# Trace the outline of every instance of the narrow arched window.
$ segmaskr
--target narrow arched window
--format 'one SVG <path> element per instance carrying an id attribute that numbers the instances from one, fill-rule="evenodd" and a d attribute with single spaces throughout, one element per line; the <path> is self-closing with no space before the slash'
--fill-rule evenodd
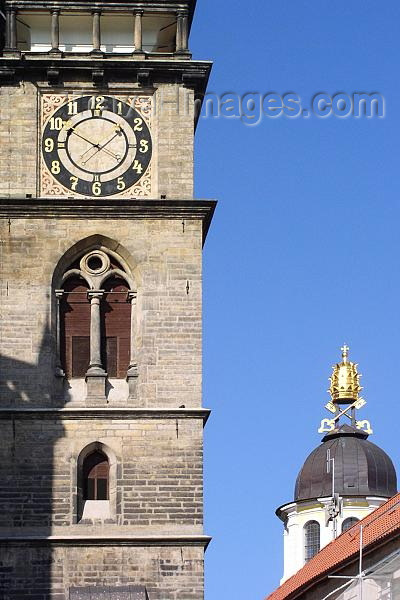
<path id="1" fill-rule="evenodd" d="M 109 465 L 107 457 L 101 451 L 95 451 L 88 455 L 84 461 L 83 466 L 84 494 L 84 500 L 109 500 Z"/>
<path id="2" fill-rule="evenodd" d="M 350 518 L 346 518 L 342 523 L 342 533 L 346 531 L 359 521 L 359 519 L 355 517 L 348 517 Z"/>
<path id="3" fill-rule="evenodd" d="M 309 561 L 314 556 L 319 552 L 320 548 L 320 524 L 316 521 L 309 521 L 304 527 L 304 538 L 305 562 Z"/>
<path id="4" fill-rule="evenodd" d="M 124 280 L 118 277 L 111 277 L 105 281 L 103 286 L 104 294 L 101 305 L 102 327 L 102 359 L 103 365 L 109 377 L 114 378 L 125 378 L 129 367 L 130 355 L 131 306 L 127 300 L 129 288 Z"/>
<path id="5" fill-rule="evenodd" d="M 60 354 L 61 364 L 65 372 L 67 378 L 80 378 L 84 377 L 88 368 L 90 359 L 90 306 L 87 295 L 88 287 L 86 283 L 82 278 L 76 277 L 71 277 L 65 282 L 64 291 L 60 305 Z"/>

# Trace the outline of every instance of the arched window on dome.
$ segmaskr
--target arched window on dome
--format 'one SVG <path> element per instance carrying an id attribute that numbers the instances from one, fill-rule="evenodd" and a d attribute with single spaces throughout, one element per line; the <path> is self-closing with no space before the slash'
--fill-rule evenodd
<path id="1" fill-rule="evenodd" d="M 347 517 L 342 523 L 342 529 L 341 527 L 342 533 L 346 531 L 359 521 L 359 519 L 355 517 Z"/>
<path id="2" fill-rule="evenodd" d="M 310 521 L 305 524 L 304 529 L 304 552 L 305 562 L 307 562 L 320 551 L 320 524 L 316 521 Z"/>

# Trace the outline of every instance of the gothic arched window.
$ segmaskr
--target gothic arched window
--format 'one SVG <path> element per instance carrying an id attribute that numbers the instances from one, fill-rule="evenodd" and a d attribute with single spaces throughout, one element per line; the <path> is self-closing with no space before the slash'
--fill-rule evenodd
<path id="1" fill-rule="evenodd" d="M 109 463 L 107 457 L 100 451 L 97 450 L 86 457 L 83 464 L 84 500 L 109 500 Z"/>
<path id="2" fill-rule="evenodd" d="M 305 562 L 309 561 L 314 556 L 319 552 L 320 548 L 320 524 L 316 521 L 310 521 L 304 525 L 304 550 Z"/>
<path id="3" fill-rule="evenodd" d="M 76 522 L 98 519 L 115 519 L 117 508 L 117 458 L 113 450 L 99 441 L 94 441 L 81 450 L 76 463 L 76 500 L 74 504 L 74 518 Z"/>
<path id="4" fill-rule="evenodd" d="M 60 304 L 60 332 L 61 336 L 60 355 L 61 364 L 67 378 L 79 378 L 84 377 L 89 366 L 90 356 L 90 306 L 87 295 L 88 289 L 88 285 L 83 279 L 78 276 L 74 276 L 67 279 L 64 285 L 63 293 Z"/>
<path id="5" fill-rule="evenodd" d="M 356 523 L 360 520 L 359 519 L 355 517 L 347 517 L 342 523 L 342 533 L 349 529 L 350 528 Z"/>
<path id="6" fill-rule="evenodd" d="M 137 369 L 132 341 L 136 336 L 135 322 L 136 292 L 134 288 L 134 282 L 128 268 L 111 252 L 98 249 L 89 251 L 72 260 L 59 276 L 59 283 L 55 292 L 57 300 L 57 374 L 68 378 L 86 378 L 88 394 L 99 396 L 99 381 L 107 376 L 111 378 L 128 379 L 129 397 L 134 397 L 136 388 Z"/>

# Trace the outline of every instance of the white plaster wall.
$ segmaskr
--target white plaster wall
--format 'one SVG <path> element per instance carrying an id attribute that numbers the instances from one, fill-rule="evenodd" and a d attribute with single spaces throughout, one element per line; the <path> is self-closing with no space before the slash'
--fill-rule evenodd
<path id="1" fill-rule="evenodd" d="M 93 49 L 92 42 L 92 30 L 93 24 L 91 15 L 61 15 L 59 20 L 60 42 L 60 50 L 64 52 L 89 52 Z M 40 49 L 35 47 L 32 43 L 32 51 L 40 51 Z"/>
<path id="2" fill-rule="evenodd" d="M 320 545 L 321 549 L 333 540 L 333 523 L 325 524 L 325 506 L 331 498 L 320 498 L 316 500 L 288 504 L 282 508 L 282 512 L 287 518 L 284 530 L 284 571 L 281 583 L 293 575 L 305 564 L 304 545 L 304 527 L 308 521 L 317 521 L 320 525 Z M 376 497 L 354 498 L 345 497 L 343 501 L 343 508 L 342 513 L 337 519 L 337 535 L 341 534 L 343 521 L 351 516 L 361 520 L 388 499 Z"/>
<path id="3" fill-rule="evenodd" d="M 134 49 L 134 14 L 106 14 L 101 17 L 100 23 L 101 29 L 101 51 L 108 53 L 132 53 Z M 36 52 L 48 52 L 51 48 L 51 18 L 50 13 L 23 13 L 18 14 L 18 42 L 20 50 Z M 60 15 L 59 22 L 60 41 L 59 48 L 62 52 L 79 52 L 86 53 L 92 51 L 92 16 L 88 14 L 77 14 L 69 13 Z M 176 29 L 176 18 L 172 15 L 163 15 L 151 16 L 143 15 L 143 50 L 149 52 L 173 52 Z"/>

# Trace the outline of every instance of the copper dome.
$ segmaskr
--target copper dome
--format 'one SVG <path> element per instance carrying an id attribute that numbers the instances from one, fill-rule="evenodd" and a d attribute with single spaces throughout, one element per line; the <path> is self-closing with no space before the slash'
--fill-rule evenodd
<path id="1" fill-rule="evenodd" d="M 349 425 L 342 425 L 339 429 L 335 429 L 324 437 L 321 444 L 309 455 L 298 475 L 295 488 L 295 501 L 328 496 L 332 495 L 332 474 L 327 472 L 327 451 L 329 448 L 331 458 L 335 458 L 335 491 L 342 495 L 391 497 L 397 493 L 397 478 L 393 464 L 389 456 L 380 448 L 366 439 L 369 435 Z"/>

